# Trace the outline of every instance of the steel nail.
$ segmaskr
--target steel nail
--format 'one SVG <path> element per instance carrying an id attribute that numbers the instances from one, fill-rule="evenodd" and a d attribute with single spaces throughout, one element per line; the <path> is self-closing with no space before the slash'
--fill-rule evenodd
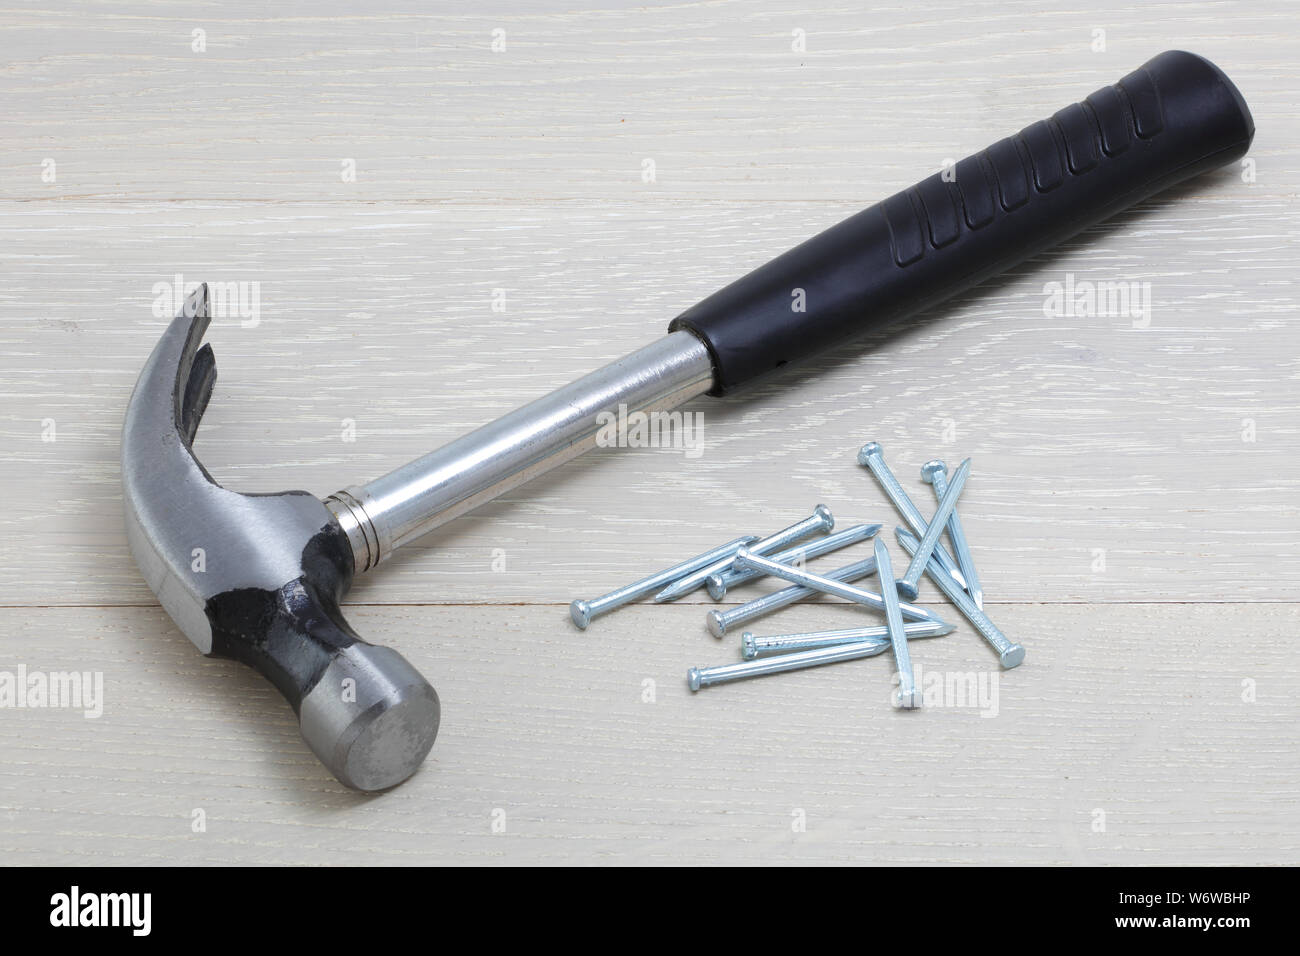
<path id="1" fill-rule="evenodd" d="M 998 654 L 1002 666 L 1009 669 L 1018 666 L 1024 659 L 1025 649 L 1017 643 L 1011 642 L 973 601 L 970 597 L 932 557 L 927 566 L 926 572 L 933 582 L 939 587 Z M 910 553 L 915 553 L 919 543 L 915 537 L 902 527 L 896 529 L 896 534 L 901 545 Z"/>
<path id="2" fill-rule="evenodd" d="M 710 565 L 720 559 L 729 560 L 739 548 L 759 540 L 758 536 L 747 534 L 648 577 L 590 600 L 577 599 L 570 604 L 571 620 L 581 629 L 585 629 L 594 617 L 615 609 L 654 591 L 675 580 L 702 567 Z"/>
<path id="3" fill-rule="evenodd" d="M 811 516 L 754 543 L 750 548 L 764 554 L 776 551 L 817 532 L 828 532 L 834 528 L 834 517 L 827 507 L 819 503 Z M 685 576 L 656 595 L 654 599 L 655 603 L 662 603 L 676 599 L 698 588 L 712 575 L 726 569 L 730 564 L 730 558 L 723 558 Z"/>
<path id="4" fill-rule="evenodd" d="M 881 595 L 839 581 L 830 577 L 780 564 L 765 557 L 757 555 L 747 548 L 740 548 L 734 560 L 734 566 L 738 568 L 754 568 L 783 579 L 883 611 L 886 603 Z M 907 602 L 900 602 L 901 613 L 915 620 L 940 620 L 932 612 Z"/>
<path id="5" fill-rule="evenodd" d="M 958 511 L 954 510 L 948 522 L 948 531 L 955 555 L 966 583 L 966 589 L 978 607 L 983 608 L 983 595 L 982 588 L 960 517 Z M 937 500 L 942 500 L 948 486 L 946 465 L 941 459 L 934 459 L 922 466 L 921 473 L 922 480 L 932 485 Z"/>
<path id="6" fill-rule="evenodd" d="M 895 477 L 885 461 L 881 445 L 873 441 L 863 445 L 858 454 L 858 463 L 869 469 L 908 526 L 918 535 L 923 535 L 928 527 L 923 515 Z M 956 562 L 940 544 L 935 550 L 942 565 L 964 587 L 967 583 Z"/>
<path id="7" fill-rule="evenodd" d="M 795 546 L 772 555 L 772 559 L 785 564 L 801 564 L 806 560 L 818 557 L 874 536 L 879 532 L 881 525 L 860 524 L 819 539 L 809 544 Z M 731 587 L 762 577 L 762 573 L 753 571 L 738 571 L 728 568 L 709 577 L 706 582 L 710 595 L 716 600 L 721 600 Z"/>
<path id="8" fill-rule="evenodd" d="M 692 691 L 698 691 L 702 687 L 741 679 L 879 655 L 890 648 L 888 639 L 870 642 L 862 642 L 810 650 L 725 665 L 706 667 L 691 667 L 687 673 L 688 685 Z"/>
<path id="9" fill-rule="evenodd" d="M 880 590 L 885 602 L 886 619 L 890 642 L 894 653 L 898 681 L 897 706 L 906 709 L 914 709 L 920 706 L 921 700 L 917 693 L 911 664 L 907 637 L 903 626 L 898 595 L 898 586 L 893 576 L 891 559 L 883 540 L 876 539 L 874 546 Z"/>
<path id="10" fill-rule="evenodd" d="M 758 657 L 867 641 L 889 640 L 889 633 L 887 625 L 763 636 L 744 631 L 741 639 L 742 657 L 747 660 Z M 909 640 L 943 636 L 955 630 L 955 626 L 947 622 L 913 621 L 904 623 L 904 630 Z"/>
<path id="11" fill-rule="evenodd" d="M 970 473 L 971 459 L 967 458 L 960 465 L 921 538 L 917 551 L 902 578 L 898 579 L 898 592 L 911 601 L 917 596 L 920 579 L 931 556 L 935 550 L 958 500 Z"/>
<path id="12" fill-rule="evenodd" d="M 816 589 L 795 585 L 765 595 L 727 611 L 713 610 L 709 611 L 706 618 L 708 628 L 715 637 L 722 638 L 729 629 L 763 616 L 819 593 Z M 826 578 L 847 583 L 869 576 L 875 569 L 875 559 L 871 557 L 826 573 Z"/>

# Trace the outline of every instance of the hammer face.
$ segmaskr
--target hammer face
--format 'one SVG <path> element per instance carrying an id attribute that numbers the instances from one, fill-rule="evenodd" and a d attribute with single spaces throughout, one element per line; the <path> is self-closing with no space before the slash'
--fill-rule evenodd
<path id="1" fill-rule="evenodd" d="M 431 686 L 396 652 L 364 643 L 347 625 L 337 604 L 350 586 L 354 568 L 348 537 L 321 501 L 303 490 L 264 495 L 244 495 L 216 485 L 190 448 L 217 374 L 210 347 L 198 348 L 209 321 L 206 287 L 199 288 L 167 329 L 146 364 L 129 403 L 123 433 L 122 473 L 128 541 L 145 578 L 177 625 L 204 654 L 238 659 L 253 666 L 271 680 L 300 715 L 300 726 L 310 746 L 343 783 L 366 791 L 394 786 L 415 771 L 432 745 L 439 723 L 438 697 Z"/>

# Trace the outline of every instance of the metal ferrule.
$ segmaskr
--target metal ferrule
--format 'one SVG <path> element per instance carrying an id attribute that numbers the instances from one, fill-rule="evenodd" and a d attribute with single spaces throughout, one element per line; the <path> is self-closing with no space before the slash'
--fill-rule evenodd
<path id="1" fill-rule="evenodd" d="M 365 490 L 359 486 L 350 486 L 324 499 L 324 504 L 332 512 L 351 543 L 356 574 L 368 570 L 377 564 L 382 556 L 392 551 L 391 540 L 380 543 L 379 527 L 367 511 L 365 504 Z"/>

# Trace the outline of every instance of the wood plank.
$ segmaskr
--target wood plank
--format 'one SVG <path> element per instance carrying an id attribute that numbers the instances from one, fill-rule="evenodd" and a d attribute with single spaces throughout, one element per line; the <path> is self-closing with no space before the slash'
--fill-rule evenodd
<path id="1" fill-rule="evenodd" d="M 916 472 L 930 456 L 976 460 L 961 510 L 992 602 L 1300 599 L 1300 534 L 1297 516 L 1300 400 L 1292 323 L 1299 227 L 1271 202 L 1206 178 L 1187 194 L 1156 202 L 910 324 L 724 400 L 700 400 L 705 442 L 695 458 L 678 449 L 618 449 L 590 455 L 418 543 L 353 592 L 358 602 L 559 602 L 617 585 L 745 531 L 767 533 L 827 503 L 843 521 L 896 521 L 888 502 L 853 457 L 863 441 L 876 439 L 924 509 L 933 505 Z M 8 604 L 152 604 L 124 549 L 117 443 L 126 398 L 166 319 L 153 316 L 154 285 L 184 278 L 261 284 L 258 325 L 219 319 L 210 333 L 222 375 L 196 444 L 204 462 L 227 486 L 251 492 L 304 488 L 321 495 L 382 473 L 661 334 L 670 317 L 717 286 L 855 208 L 818 205 L 814 216 L 734 204 L 646 209 L 635 204 L 429 207 L 188 204 L 0 204 L 0 482 L 8 491 L 0 535 L 23 560 L 0 567 L 0 600 Z M 1152 283 L 1152 319 L 1147 329 L 1124 317 L 1046 318 L 1043 288 L 1068 276 Z M 505 289 L 506 313 L 492 311 L 494 289 Z M 356 441 L 343 440 L 346 419 L 355 422 Z"/>
<path id="2" fill-rule="evenodd" d="M 246 0 L 205 6 L 73 2 L 0 11 L 0 139 L 0 535 L 12 558 L 0 567 L 1 669 L 102 674 L 105 711 L 0 707 L 0 864 L 820 863 L 1293 864 L 1299 851 L 1294 634 L 1300 621 L 1300 440 L 1295 327 L 1300 151 L 1295 14 L 1288 4 L 1059 4 L 1020 0 L 917 7 L 688 3 L 587 6 L 485 2 L 444 14 L 412 0 L 356 6 L 329 0 L 287 16 Z M 810 234 L 1116 79 L 1171 44 L 1211 56 L 1239 83 L 1257 119 L 1254 183 L 1230 168 L 1183 186 L 907 326 L 726 399 L 694 403 L 706 422 L 702 453 L 630 448 L 590 455 L 429 537 L 354 588 L 346 614 L 362 635 L 397 648 L 430 677 L 444 700 L 444 729 L 426 768 L 393 793 L 368 797 L 343 790 L 305 749 L 288 705 L 252 670 L 197 655 L 140 580 L 122 535 L 117 438 L 128 393 L 170 310 L 154 314 L 155 285 L 185 279 L 258 284 L 257 322 L 220 318 L 211 332 L 222 374 L 197 447 L 216 477 L 239 491 L 331 490 L 381 473 L 658 336 L 675 313 Z M 564 606 L 736 535 L 780 528 L 824 500 L 844 523 L 895 518 L 853 453 L 875 438 L 924 509 L 931 499 L 915 472 L 928 457 L 976 459 L 962 509 L 995 620 L 1028 648 L 1027 664 L 1004 674 L 970 628 L 913 647 L 923 672 L 997 687 L 997 705 L 890 709 L 890 657 L 688 693 L 685 667 L 736 660 L 735 642 L 708 637 L 700 604 L 630 607 L 577 632 Z M 1048 316 L 1044 284 L 1067 279 L 1151 282 L 1152 321 Z M 758 623 L 763 633 L 863 623 L 862 611 L 820 600 Z"/>
<path id="3" fill-rule="evenodd" d="M 360 12 L 354 3 L 322 2 L 294 15 L 269 16 L 264 3 L 242 0 L 217 7 L 77 2 L 4 12 L 5 59 L 0 196 L 19 199 L 508 200 L 600 199 L 662 201 L 880 198 L 1122 77 L 1173 44 L 1215 58 L 1241 86 L 1259 121 L 1260 190 L 1288 197 L 1296 168 L 1294 11 L 1286 4 L 1044 4 L 1038 0 L 966 3 L 922 10 L 906 4 L 876 6 L 867 18 L 857 5 L 813 2 L 790 8 L 696 2 L 628 5 L 484 4 L 441 14 L 418 2 L 383 3 Z M 205 52 L 192 51 L 195 29 L 205 31 Z M 343 161 L 355 161 L 355 181 L 344 182 Z M 1096 29 L 1105 30 L 1105 51 L 1093 52 Z M 654 182 L 643 181 L 644 162 L 654 161 Z M 55 162 L 55 182 L 45 182 L 46 159 Z M 492 52 L 497 30 L 504 31 L 505 50 Z"/>
<path id="4" fill-rule="evenodd" d="M 343 790 L 305 750 L 288 707 L 260 677 L 240 665 L 203 659 L 154 608 L 0 610 L 10 652 L 0 669 L 99 671 L 105 679 L 103 715 L 93 720 L 72 709 L 10 710 L 0 722 L 0 820 L 5 831 L 2 863 L 589 863 L 756 862 L 1261 864 L 1294 862 L 1300 843 L 1295 794 L 1297 708 L 1294 605 L 1164 605 L 1118 607 L 1002 606 L 996 617 L 1029 651 L 1023 667 L 996 675 L 997 707 L 935 706 L 914 714 L 891 710 L 889 657 L 717 687 L 691 695 L 682 678 L 687 665 L 735 660 L 736 649 L 705 634 L 697 607 L 631 608 L 603 619 L 583 634 L 566 626 L 562 607 L 356 608 L 348 614 L 361 633 L 397 647 L 430 676 L 443 697 L 444 723 L 434 754 L 415 778 L 387 795 L 364 797 Z M 950 637 L 917 642 L 913 654 L 925 674 L 988 676 L 996 661 L 965 625 Z M 857 609 L 822 604 L 794 607 L 765 622 L 769 632 L 863 621 Z M 197 809 L 205 812 L 206 832 L 192 832 Z M 1245 680 L 1254 681 L 1255 702 L 1242 701 Z"/>

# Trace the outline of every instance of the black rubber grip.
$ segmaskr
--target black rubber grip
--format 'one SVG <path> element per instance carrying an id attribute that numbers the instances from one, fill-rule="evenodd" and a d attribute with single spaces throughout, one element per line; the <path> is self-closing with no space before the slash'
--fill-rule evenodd
<path id="1" fill-rule="evenodd" d="M 1205 59 L 1179 50 L 1160 54 L 1120 81 L 956 164 L 953 175 L 936 174 L 834 226 L 715 293 L 674 319 L 669 330 L 689 329 L 707 345 L 715 362 L 715 395 L 836 344 L 929 307 L 1174 184 L 1244 156 L 1254 135 L 1253 119 L 1241 94 L 1221 70 Z"/>

